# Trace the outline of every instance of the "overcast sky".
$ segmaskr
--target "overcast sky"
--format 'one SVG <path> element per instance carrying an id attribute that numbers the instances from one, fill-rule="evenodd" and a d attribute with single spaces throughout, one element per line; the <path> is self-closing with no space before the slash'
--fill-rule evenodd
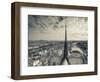
<path id="1" fill-rule="evenodd" d="M 31 40 L 64 40 L 65 38 L 65 25 L 66 23 L 67 32 L 67 36 L 68 38 L 66 39 L 71 40 L 87 40 L 88 36 L 88 18 L 86 17 L 73 17 L 65 16 L 67 17 L 57 16 L 42 16 L 32 15 L 28 15 L 28 39 Z"/>

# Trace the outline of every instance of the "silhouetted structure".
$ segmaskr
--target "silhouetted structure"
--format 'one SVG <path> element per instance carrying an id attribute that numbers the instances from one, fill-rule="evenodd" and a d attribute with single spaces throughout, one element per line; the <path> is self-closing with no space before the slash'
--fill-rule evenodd
<path id="1" fill-rule="evenodd" d="M 68 50 L 67 37 L 67 32 L 66 25 L 66 21 L 65 24 L 65 35 L 64 48 L 64 55 L 62 59 L 61 64 L 61 66 L 66 58 L 67 63 L 70 65 L 70 63 L 68 57 Z"/>

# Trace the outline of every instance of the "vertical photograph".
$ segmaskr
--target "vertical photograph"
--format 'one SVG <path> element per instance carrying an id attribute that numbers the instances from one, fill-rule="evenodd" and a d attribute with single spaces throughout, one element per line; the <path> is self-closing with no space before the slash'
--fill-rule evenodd
<path id="1" fill-rule="evenodd" d="M 28 67 L 45 66 L 49 66 L 66 65 L 73 65 L 88 64 L 88 17 L 84 17 L 68 16 L 52 16 L 34 15 L 28 15 L 28 60 Z"/>

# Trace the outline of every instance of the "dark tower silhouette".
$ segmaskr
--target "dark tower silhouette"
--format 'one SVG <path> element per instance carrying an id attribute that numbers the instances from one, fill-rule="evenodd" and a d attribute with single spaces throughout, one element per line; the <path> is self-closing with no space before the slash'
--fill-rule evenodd
<path id="1" fill-rule="evenodd" d="M 66 25 L 66 21 L 65 23 L 65 35 L 64 48 L 64 55 L 61 61 L 61 63 L 62 65 L 65 59 L 66 59 L 67 62 L 70 66 L 70 63 L 68 57 L 68 50 L 67 37 L 67 32 Z M 65 18 L 65 20 L 66 20 L 66 19 Z"/>
<path id="2" fill-rule="evenodd" d="M 65 26 L 65 36 L 64 49 L 64 56 L 66 59 L 68 63 L 69 65 L 70 63 L 68 57 L 68 47 L 67 38 L 67 34 L 66 23 Z"/>

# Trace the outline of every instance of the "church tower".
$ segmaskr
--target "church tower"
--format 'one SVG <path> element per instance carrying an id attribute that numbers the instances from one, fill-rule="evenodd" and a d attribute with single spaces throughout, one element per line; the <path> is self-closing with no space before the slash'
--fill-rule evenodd
<path id="1" fill-rule="evenodd" d="M 66 28 L 66 21 L 65 21 L 65 41 L 64 41 L 64 55 L 61 62 L 61 65 L 64 63 L 65 60 L 67 61 L 68 65 L 70 65 L 70 63 L 68 58 L 68 44 L 67 44 L 67 28 Z M 66 19 L 65 19 L 66 20 Z"/>

